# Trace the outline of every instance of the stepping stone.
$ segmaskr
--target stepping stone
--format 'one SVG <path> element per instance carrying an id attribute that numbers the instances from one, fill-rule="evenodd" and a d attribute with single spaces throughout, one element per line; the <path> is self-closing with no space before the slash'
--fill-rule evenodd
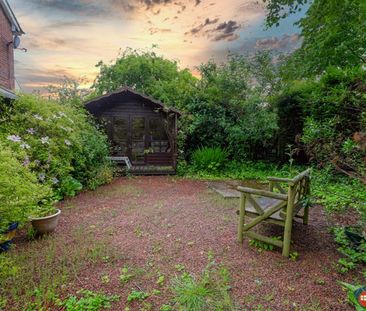
<path id="1" fill-rule="evenodd" d="M 240 196 L 240 192 L 233 188 L 233 186 L 225 182 L 210 182 L 208 185 L 209 188 L 213 190 L 224 198 L 239 198 Z"/>

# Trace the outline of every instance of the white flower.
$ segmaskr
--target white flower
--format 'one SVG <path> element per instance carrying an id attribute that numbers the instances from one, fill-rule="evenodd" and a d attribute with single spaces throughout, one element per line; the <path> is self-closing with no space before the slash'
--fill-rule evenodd
<path id="1" fill-rule="evenodd" d="M 35 129 L 34 128 L 30 128 L 26 130 L 27 132 L 28 133 L 32 135 L 35 133 Z"/>
<path id="2" fill-rule="evenodd" d="M 44 181 L 46 177 L 47 176 L 43 173 L 40 173 L 39 176 L 39 180 Z"/>
<path id="3" fill-rule="evenodd" d="M 49 144 L 49 137 L 47 136 L 43 137 L 41 139 L 42 144 Z"/>
<path id="4" fill-rule="evenodd" d="M 38 120 L 43 120 L 43 117 L 37 114 L 34 114 L 33 117 Z"/>
<path id="5" fill-rule="evenodd" d="M 9 140 L 15 142 L 21 142 L 22 140 L 20 136 L 14 135 L 10 135 L 6 138 Z"/>
<path id="6" fill-rule="evenodd" d="M 26 149 L 30 149 L 30 146 L 26 143 L 22 143 L 20 146 L 21 148 Z"/>
<path id="7" fill-rule="evenodd" d="M 26 157 L 23 162 L 23 164 L 22 162 L 23 166 L 28 166 L 30 164 L 30 160 L 29 157 Z"/>
<path id="8" fill-rule="evenodd" d="M 73 144 L 68 140 L 66 138 L 64 141 L 65 145 L 70 146 Z"/>
<path id="9" fill-rule="evenodd" d="M 66 117 L 66 114 L 64 112 L 60 112 L 58 113 L 60 117 Z"/>
<path id="10" fill-rule="evenodd" d="M 54 178 L 51 178 L 52 183 L 55 184 L 59 183 L 59 181 L 56 177 L 52 177 Z"/>

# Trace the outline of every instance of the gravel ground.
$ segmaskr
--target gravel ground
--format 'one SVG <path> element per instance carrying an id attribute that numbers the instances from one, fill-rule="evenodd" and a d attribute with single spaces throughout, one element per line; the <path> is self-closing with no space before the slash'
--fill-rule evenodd
<path id="1" fill-rule="evenodd" d="M 338 259 L 337 248 L 327 230 L 326 218 L 320 206 L 312 207 L 310 214 L 310 223 L 307 227 L 299 223 L 294 224 L 292 250 L 298 252 L 299 256 L 296 261 L 283 258 L 279 249 L 261 252 L 250 246 L 246 240 L 242 246 L 236 240 L 237 215 L 238 199 L 224 199 L 209 189 L 206 182 L 165 176 L 159 177 L 149 177 L 117 178 L 112 183 L 96 190 L 83 193 L 62 203 L 63 213 L 57 233 L 68 238 L 68 234 L 74 227 L 82 225 L 92 229 L 84 234 L 92 234 L 96 240 L 108 237 L 111 242 L 108 246 L 115 250 L 120 255 L 105 264 L 89 267 L 81 272 L 76 283 L 72 285 L 72 292 L 81 287 L 121 295 L 120 301 L 113 304 L 112 310 L 123 310 L 126 305 L 126 298 L 132 289 L 148 291 L 158 288 L 162 294 L 150 297 L 143 303 L 133 303 L 129 305 L 130 310 L 158 310 L 163 303 L 168 303 L 172 295 L 169 286 L 171 279 L 179 273 L 175 266 L 179 264 L 184 265 L 187 271 L 198 274 L 206 267 L 208 251 L 212 251 L 217 261 L 222 263 L 229 269 L 231 276 L 231 294 L 236 304 L 243 310 L 353 310 L 345 302 L 345 294 L 337 283 L 337 279 L 348 280 L 336 272 L 335 263 Z M 136 277 L 122 287 L 119 280 L 120 269 L 126 265 L 136 271 Z M 268 235 L 281 235 L 281 227 L 269 225 L 262 225 L 257 229 Z M 165 283 L 159 287 L 156 282 L 159 275 L 164 275 Z M 105 275 L 109 275 L 109 282 L 102 283 L 101 277 Z"/>

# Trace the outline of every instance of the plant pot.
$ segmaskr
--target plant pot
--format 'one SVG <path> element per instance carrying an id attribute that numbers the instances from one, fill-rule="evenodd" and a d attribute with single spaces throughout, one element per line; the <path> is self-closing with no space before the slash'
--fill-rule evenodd
<path id="1" fill-rule="evenodd" d="M 12 223 L 11 223 L 8 228 L 5 232 L 1 232 L 2 240 L 5 242 L 0 243 L 0 252 L 7 251 L 11 246 L 16 233 L 17 227 L 18 229 L 18 223 L 16 222 Z"/>
<path id="2" fill-rule="evenodd" d="M 37 233 L 41 235 L 50 233 L 54 231 L 58 224 L 60 213 L 61 215 L 61 210 L 57 208 L 57 212 L 54 214 L 49 216 L 36 218 L 32 218 L 31 221 L 33 227 Z"/>

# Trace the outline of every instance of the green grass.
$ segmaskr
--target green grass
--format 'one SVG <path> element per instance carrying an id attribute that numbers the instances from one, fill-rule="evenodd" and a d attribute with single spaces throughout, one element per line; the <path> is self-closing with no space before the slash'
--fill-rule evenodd
<path id="1" fill-rule="evenodd" d="M 86 267 L 103 264 L 106 257 L 113 259 L 118 257 L 117 252 L 108 248 L 109 242 L 106 240 L 94 240 L 92 232 L 85 228 L 81 227 L 71 232 L 69 238 L 61 235 L 46 236 L 40 239 L 27 242 L 27 244 L 19 250 L 15 249 L 10 251 L 4 257 L 0 257 L 0 261 L 5 259 L 11 262 L 12 269 L 16 269 L 15 273 L 11 270 L 7 278 L 0 277 L 0 296 L 6 303 L 8 310 L 38 310 L 51 308 L 60 294 L 70 286 L 80 286 L 79 275 L 82 270 Z"/>

